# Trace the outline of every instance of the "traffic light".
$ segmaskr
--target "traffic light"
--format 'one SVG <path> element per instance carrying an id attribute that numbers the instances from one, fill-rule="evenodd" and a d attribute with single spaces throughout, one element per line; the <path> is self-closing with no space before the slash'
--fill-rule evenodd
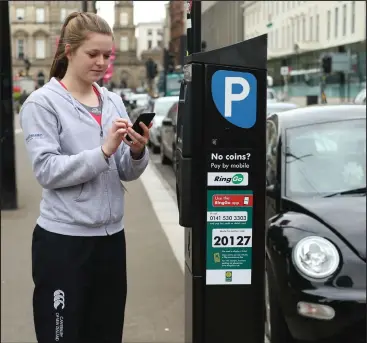
<path id="1" fill-rule="evenodd" d="M 324 74 L 330 74 L 332 70 L 332 57 L 330 56 L 324 56 L 322 59 L 322 70 Z"/>
<path id="2" fill-rule="evenodd" d="M 164 51 L 164 67 L 165 73 L 171 73 L 174 71 L 175 67 L 175 56 L 172 54 L 166 49 Z"/>
<path id="3" fill-rule="evenodd" d="M 153 79 L 155 78 L 158 73 L 158 71 L 157 64 L 150 58 L 149 58 L 146 63 L 147 78 L 152 80 Z"/>

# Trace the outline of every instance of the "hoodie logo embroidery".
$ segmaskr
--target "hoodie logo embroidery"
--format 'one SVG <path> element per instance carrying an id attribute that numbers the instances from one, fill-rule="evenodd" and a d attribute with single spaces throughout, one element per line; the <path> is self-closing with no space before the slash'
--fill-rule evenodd
<path id="1" fill-rule="evenodd" d="M 26 143 L 28 143 L 34 139 L 40 139 L 44 138 L 44 135 L 41 133 L 37 133 L 33 134 L 29 134 L 26 138 Z"/>

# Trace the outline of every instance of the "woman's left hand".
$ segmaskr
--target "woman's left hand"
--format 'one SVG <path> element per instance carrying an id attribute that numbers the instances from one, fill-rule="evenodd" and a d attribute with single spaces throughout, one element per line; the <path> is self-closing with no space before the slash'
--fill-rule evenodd
<path id="1" fill-rule="evenodd" d="M 127 131 L 129 136 L 132 140 L 131 142 L 126 139 L 126 137 L 123 138 L 124 142 L 131 147 L 130 148 L 133 157 L 137 157 L 140 156 L 143 151 L 148 143 L 149 139 L 149 130 L 152 126 L 151 122 L 148 127 L 142 122 L 139 123 L 139 124 L 143 130 L 143 135 L 141 135 L 134 130 L 133 130 L 131 126 L 129 127 Z"/>

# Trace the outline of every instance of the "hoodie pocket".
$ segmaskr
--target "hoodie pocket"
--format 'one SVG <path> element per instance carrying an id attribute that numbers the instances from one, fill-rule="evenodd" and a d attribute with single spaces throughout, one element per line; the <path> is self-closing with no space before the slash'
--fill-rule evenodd
<path id="1" fill-rule="evenodd" d="M 81 184 L 79 187 L 79 190 L 77 195 L 74 199 L 74 201 L 79 202 L 83 202 L 88 200 L 88 198 L 91 194 L 91 189 L 93 181 L 92 181 Z"/>
<path id="2" fill-rule="evenodd" d="M 107 196 L 106 181 L 106 173 L 101 173 L 99 176 L 79 186 L 79 191 L 74 198 L 73 209 L 70 209 L 73 213 L 75 223 L 80 224 L 85 224 L 89 226 L 99 226 L 104 224 L 109 221 L 110 214 Z"/>
<path id="3" fill-rule="evenodd" d="M 124 193 L 125 191 L 121 182 L 117 168 L 112 168 L 107 172 L 107 176 L 108 194 L 109 199 L 111 214 L 111 222 L 116 222 L 121 220 L 123 216 L 124 210 Z"/>
<path id="4" fill-rule="evenodd" d="M 82 184 L 75 187 L 78 187 L 75 192 L 74 202 L 75 201 L 80 201 L 80 199 L 83 194 L 84 187 L 85 183 Z"/>

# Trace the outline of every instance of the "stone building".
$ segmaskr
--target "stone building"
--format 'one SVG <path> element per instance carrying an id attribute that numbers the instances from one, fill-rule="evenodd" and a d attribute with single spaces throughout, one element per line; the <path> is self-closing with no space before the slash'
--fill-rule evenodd
<path id="1" fill-rule="evenodd" d="M 74 11 L 81 11 L 82 1 L 9 1 L 10 20 L 13 75 L 15 76 L 21 73 L 25 73 L 25 67 L 24 58 L 28 59 L 31 64 L 29 75 L 35 80 L 40 80 L 47 81 L 50 69 L 56 49 L 57 39 L 60 34 L 62 24 L 67 15 Z M 88 2 L 88 11 L 93 11 L 93 1 Z"/>
<path id="2" fill-rule="evenodd" d="M 113 28 L 116 47 L 116 58 L 114 62 L 114 72 L 111 80 L 118 86 L 122 85 L 131 88 L 135 88 L 141 86 L 141 79 L 145 77 L 145 65 L 137 57 L 137 47 L 135 34 L 134 15 L 134 10 L 133 1 L 115 1 L 115 23 Z"/>
<path id="3" fill-rule="evenodd" d="M 25 72 L 25 64 L 24 59 L 28 59 L 31 64 L 29 74 L 35 81 L 48 82 L 49 73 L 55 53 L 63 22 L 67 15 L 73 12 L 82 10 L 82 1 L 10 1 L 9 4 L 11 31 L 13 77 Z M 116 84 L 120 83 L 123 78 L 128 84 L 128 86 L 133 88 L 139 85 L 139 80 L 142 74 L 145 74 L 145 66 L 136 58 L 136 48 L 135 27 L 133 21 L 134 8 L 133 7 L 133 1 L 115 1 L 115 18 L 114 33 L 116 44 L 116 56 L 113 80 Z M 89 13 L 95 11 L 93 1 L 87 1 Z"/>
<path id="4" fill-rule="evenodd" d="M 183 64 L 183 58 L 185 55 L 185 45 L 183 44 L 186 39 L 186 11 L 185 7 L 186 1 L 169 1 L 169 13 L 170 31 L 170 35 L 169 50 L 170 54 L 174 55 L 175 61 L 175 66 Z"/>

